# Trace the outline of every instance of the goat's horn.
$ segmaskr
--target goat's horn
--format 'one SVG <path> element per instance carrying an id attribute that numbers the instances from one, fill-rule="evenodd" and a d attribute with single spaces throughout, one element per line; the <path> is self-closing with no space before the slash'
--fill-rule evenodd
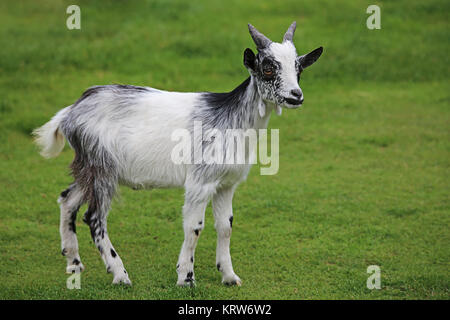
<path id="1" fill-rule="evenodd" d="M 248 26 L 250 34 L 258 49 L 263 49 L 267 47 L 273 42 L 264 35 L 258 31 L 255 27 L 250 24 L 248 24 Z"/>
<path id="2" fill-rule="evenodd" d="M 286 32 L 283 39 L 283 43 L 285 41 L 293 41 L 293 37 L 296 29 L 296 22 L 294 21 L 290 26 Z"/>

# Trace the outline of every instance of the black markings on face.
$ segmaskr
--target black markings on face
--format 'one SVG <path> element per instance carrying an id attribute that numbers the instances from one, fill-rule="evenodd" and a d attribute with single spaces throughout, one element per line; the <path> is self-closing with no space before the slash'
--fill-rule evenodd
<path id="1" fill-rule="evenodd" d="M 280 93 L 280 88 L 282 87 L 281 70 L 281 64 L 273 57 L 271 53 L 265 50 L 263 50 L 258 53 L 257 60 L 256 65 L 257 63 L 256 71 L 253 75 L 255 76 L 260 91 L 263 98 L 274 102 L 278 104 L 283 103 L 284 99 Z"/>
<path id="2" fill-rule="evenodd" d="M 233 221 L 233 217 L 232 215 L 229 219 L 230 225 L 231 229 L 232 227 Z"/>
<path id="3" fill-rule="evenodd" d="M 221 267 L 220 263 L 217 263 L 216 267 L 217 265 L 217 270 L 220 271 L 220 265 Z"/>
<path id="4" fill-rule="evenodd" d="M 197 237 L 199 234 L 199 229 L 195 229 L 194 231 Z"/>
<path id="5" fill-rule="evenodd" d="M 295 66 L 297 73 L 297 82 L 301 81 L 300 80 L 300 76 L 303 70 L 300 64 L 298 59 L 296 59 Z"/>
<path id="6" fill-rule="evenodd" d="M 111 268 L 109 265 L 107 268 L 107 273 L 111 273 Z"/>
<path id="7" fill-rule="evenodd" d="M 203 221 L 199 221 L 199 223 L 197 224 L 202 225 Z"/>
<path id="8" fill-rule="evenodd" d="M 195 262 L 194 261 L 194 259 L 192 255 L 190 259 L 191 263 Z"/>
<path id="9" fill-rule="evenodd" d="M 64 247 L 61 252 L 62 256 L 65 256 L 67 253 L 67 251 Z"/>
<path id="10" fill-rule="evenodd" d="M 261 75 L 264 80 L 269 81 L 273 80 L 277 72 L 277 63 L 275 62 L 270 58 L 265 58 L 262 63 L 261 66 Z"/>
<path id="11" fill-rule="evenodd" d="M 97 247 L 101 255 L 102 253 L 103 255 L 103 249 L 101 245 L 98 245 Z"/>
<path id="12" fill-rule="evenodd" d="M 115 251 L 111 248 L 110 252 L 111 252 L 112 257 L 115 258 L 117 255 Z"/>
<path id="13" fill-rule="evenodd" d="M 74 259 L 72 263 L 75 265 L 79 265 L 80 263 L 81 262 L 77 259 Z"/>
<path id="14" fill-rule="evenodd" d="M 127 274 L 126 270 L 123 270 L 125 274 Z"/>

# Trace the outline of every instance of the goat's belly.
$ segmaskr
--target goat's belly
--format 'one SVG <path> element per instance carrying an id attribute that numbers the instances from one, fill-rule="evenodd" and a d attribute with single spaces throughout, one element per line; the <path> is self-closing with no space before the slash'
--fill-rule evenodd
<path id="1" fill-rule="evenodd" d="M 170 134 L 166 132 L 160 136 L 153 134 L 146 137 L 136 135 L 139 139 L 130 139 L 121 148 L 122 161 L 120 173 L 120 179 L 123 183 L 131 186 L 135 188 L 165 188 L 180 187 L 184 186 L 186 175 L 186 169 L 185 165 L 174 162 L 171 157 L 172 151 L 176 143 L 170 139 Z"/>
<path id="2" fill-rule="evenodd" d="M 131 187 L 135 189 L 170 188 L 184 187 L 186 176 L 186 171 L 185 166 L 173 164 L 172 162 L 158 163 L 151 163 L 140 163 L 136 165 L 130 166 L 120 175 L 120 183 Z"/>

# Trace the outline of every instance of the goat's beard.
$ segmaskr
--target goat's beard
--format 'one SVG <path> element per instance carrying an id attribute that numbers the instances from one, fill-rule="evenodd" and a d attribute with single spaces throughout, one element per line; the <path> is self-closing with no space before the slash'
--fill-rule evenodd
<path id="1" fill-rule="evenodd" d="M 274 108 L 277 115 L 281 115 L 282 113 L 282 109 L 280 105 L 277 104 L 276 103 Z"/>
<path id="2" fill-rule="evenodd" d="M 282 104 L 269 101 L 261 99 L 258 106 L 260 116 L 263 117 L 264 117 L 267 111 L 267 105 L 271 106 L 275 111 L 277 115 L 281 115 L 282 113 Z"/>

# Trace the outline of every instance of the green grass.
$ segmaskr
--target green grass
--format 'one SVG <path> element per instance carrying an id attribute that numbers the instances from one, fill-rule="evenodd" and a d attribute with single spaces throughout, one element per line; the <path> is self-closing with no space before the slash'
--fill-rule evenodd
<path id="1" fill-rule="evenodd" d="M 366 9 L 374 1 L 202 1 L 101 1 L 1 1 L 0 11 L 0 299 L 449 299 L 450 275 L 449 203 L 450 125 L 448 1 L 380 1 L 382 30 L 370 31 L 365 27 Z M 43 124 L 58 110 L 74 102 L 87 87 L 98 84 L 123 83 L 183 91 L 228 91 L 244 80 L 247 74 L 242 64 L 242 54 L 246 47 L 255 48 L 245 26 L 250 22 L 274 40 L 279 41 L 292 20 L 299 22 L 294 42 L 301 54 L 322 45 L 326 49 L 320 60 L 303 74 L 301 86 L 305 94 L 305 107 L 301 110 L 284 110 L 282 117 L 272 116 L 269 127 L 280 129 L 280 170 L 276 176 L 260 176 L 258 165 L 253 168 L 247 182 L 239 187 L 234 200 L 234 226 L 231 249 L 234 268 L 243 281 L 243 287 L 223 287 L 215 267 L 215 236 L 211 208 L 207 209 L 206 226 L 196 251 L 196 288 L 177 288 L 175 266 L 183 238 L 181 208 L 183 201 L 183 190 L 132 191 L 121 187 L 121 199 L 115 202 L 109 218 L 109 233 L 129 272 L 133 288 L 114 287 L 90 238 L 89 228 L 78 219 L 77 227 L 81 258 L 87 269 L 81 276 L 81 290 L 66 290 L 65 259 L 60 255 L 58 194 L 72 181 L 67 170 L 74 153 L 67 146 L 58 159 L 46 160 L 40 157 L 30 137 L 32 129 Z M 78 2 L 82 12 L 81 30 L 68 31 L 65 26 L 66 6 Z M 368 265 L 381 266 L 382 290 L 367 290 Z"/>

